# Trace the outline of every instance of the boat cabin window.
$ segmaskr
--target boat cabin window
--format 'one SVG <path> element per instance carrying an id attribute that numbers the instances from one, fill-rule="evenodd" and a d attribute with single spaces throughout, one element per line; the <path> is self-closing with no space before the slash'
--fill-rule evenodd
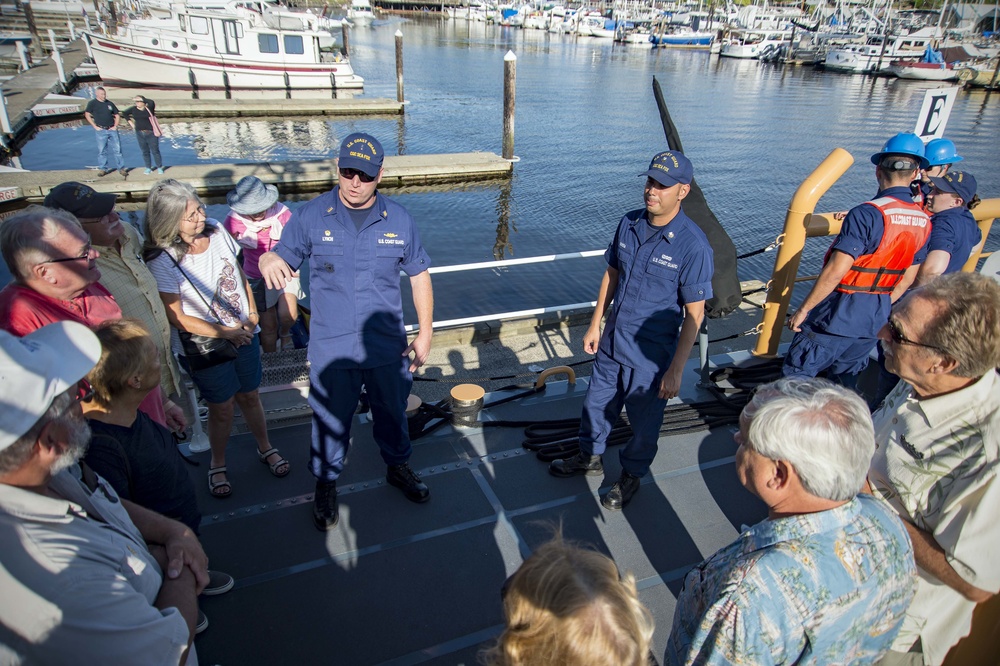
<path id="1" fill-rule="evenodd" d="M 204 35 L 209 34 L 209 23 L 206 17 L 191 16 L 189 19 L 189 24 L 191 34 Z"/>
<path id="2" fill-rule="evenodd" d="M 285 53 L 290 54 L 304 54 L 304 45 L 302 35 L 284 35 L 284 45 Z"/>
<path id="3" fill-rule="evenodd" d="M 258 33 L 258 45 L 260 53 L 277 53 L 279 52 L 277 35 L 274 34 Z"/>

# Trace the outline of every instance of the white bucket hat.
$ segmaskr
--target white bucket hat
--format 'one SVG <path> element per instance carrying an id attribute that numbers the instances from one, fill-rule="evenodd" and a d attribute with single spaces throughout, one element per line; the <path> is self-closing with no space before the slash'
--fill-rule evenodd
<path id="1" fill-rule="evenodd" d="M 55 398 L 76 384 L 95 366 L 101 355 L 101 345 L 97 337 L 88 327 L 76 322 L 63 321 L 47 325 L 21 338 L 0 330 L 0 451 L 6 449 L 32 428 L 50 407 Z"/>
<path id="2" fill-rule="evenodd" d="M 258 178 L 254 176 L 245 176 L 237 183 L 236 187 L 227 194 L 227 203 L 233 211 L 241 215 L 252 215 L 266 211 L 277 202 L 279 196 L 277 189 L 274 185 L 266 185 Z"/>

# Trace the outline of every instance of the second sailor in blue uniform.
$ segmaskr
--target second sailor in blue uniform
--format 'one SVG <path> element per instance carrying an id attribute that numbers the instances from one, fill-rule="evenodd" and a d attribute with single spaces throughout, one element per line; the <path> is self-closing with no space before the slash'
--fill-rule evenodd
<path id="1" fill-rule="evenodd" d="M 593 318 L 584 340 L 585 351 L 597 354 L 582 412 L 579 455 L 551 462 L 550 473 L 559 477 L 603 474 L 601 455 L 624 404 L 634 433 L 619 455 L 623 474 L 601 501 L 606 509 L 619 510 L 628 504 L 655 457 L 666 402 L 679 394 L 682 372 L 691 351 L 704 314 L 704 301 L 712 296 L 711 280 L 714 272 L 712 249 L 704 233 L 683 211 L 680 204 L 690 190 L 693 173 L 692 163 L 678 151 L 666 151 L 655 156 L 646 172 L 645 208 L 625 214 L 604 256 L 608 265 L 601 285 Z M 609 307 L 605 328 L 602 335 L 599 323 Z"/>
<path id="2" fill-rule="evenodd" d="M 351 426 L 363 385 L 369 398 L 373 420 L 373 435 L 388 468 L 386 481 L 402 490 L 411 501 L 424 502 L 429 498 L 428 489 L 407 463 L 412 453 L 404 410 L 412 383 L 412 372 L 424 364 L 430 351 L 433 303 L 429 258 L 420 241 L 414 221 L 407 210 L 375 191 L 382 175 L 383 148 L 373 136 L 354 133 L 345 139 L 340 149 L 338 186 L 295 210 L 274 251 L 261 255 L 260 269 L 270 288 L 280 288 L 303 262 L 309 261 L 311 311 L 309 357 L 310 367 L 310 405 L 314 412 L 310 469 L 317 479 L 313 521 L 321 531 L 334 527 L 339 519 L 336 487 L 349 447 Z M 409 276 L 420 329 L 416 339 L 408 346 L 404 328 L 400 284 L 400 270 Z"/>

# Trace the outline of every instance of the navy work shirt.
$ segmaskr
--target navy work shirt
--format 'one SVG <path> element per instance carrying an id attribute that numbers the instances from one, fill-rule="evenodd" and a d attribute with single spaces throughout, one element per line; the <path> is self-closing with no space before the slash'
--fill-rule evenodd
<path id="1" fill-rule="evenodd" d="M 645 241 L 647 221 L 646 210 L 640 209 L 626 214 L 620 222 L 614 237 L 605 254 L 608 265 L 619 272 L 619 280 L 599 349 L 621 364 L 642 371 L 660 373 L 667 369 L 675 352 L 685 304 L 706 300 L 712 296 L 711 280 L 714 272 L 713 253 L 706 236 L 697 225 L 680 210 L 671 222 L 652 233 Z"/>
<path id="2" fill-rule="evenodd" d="M 809 313 L 802 329 L 857 339 L 876 338 L 879 330 L 888 319 L 891 306 L 891 294 L 846 293 L 834 290 Z M 831 245 L 831 250 L 839 250 L 854 258 L 873 253 L 881 243 L 884 231 L 884 219 L 880 210 L 866 203 L 852 208 L 844 219 L 840 232 Z M 905 202 L 913 202 L 909 187 L 889 187 L 876 193 L 875 198 L 892 197 Z M 927 243 L 916 252 L 913 263 L 922 263 L 927 253 Z"/>
<path id="3" fill-rule="evenodd" d="M 371 368 L 399 361 L 407 343 L 403 321 L 400 285 L 400 270 L 412 277 L 428 269 L 432 262 L 421 244 L 414 221 L 405 208 L 376 192 L 375 200 L 361 229 L 357 229 L 336 188 L 295 209 L 274 250 L 294 271 L 309 260 L 311 321 L 308 357 L 314 369 L 333 368 Z"/>
<path id="4" fill-rule="evenodd" d="M 979 242 L 981 238 L 981 232 L 971 212 L 965 206 L 958 208 L 953 208 L 935 214 L 931 216 L 932 228 L 927 245 L 927 251 L 940 250 L 950 253 L 950 259 L 944 274 L 960 271 L 969 258 L 973 249 Z"/>

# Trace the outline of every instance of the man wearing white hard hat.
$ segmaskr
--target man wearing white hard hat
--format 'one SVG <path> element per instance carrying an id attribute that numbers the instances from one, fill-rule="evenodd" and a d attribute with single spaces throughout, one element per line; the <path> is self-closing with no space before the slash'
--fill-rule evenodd
<path id="1" fill-rule="evenodd" d="M 107 483 L 79 462 L 91 437 L 79 405 L 93 394 L 83 378 L 101 356 L 100 342 L 84 324 L 58 321 L 20 338 L 0 332 L 0 544 L 0 663 L 163 664 L 197 664 L 191 644 L 197 616 L 197 594 L 207 581 L 207 558 L 193 533 L 181 524 L 118 498 Z"/>

